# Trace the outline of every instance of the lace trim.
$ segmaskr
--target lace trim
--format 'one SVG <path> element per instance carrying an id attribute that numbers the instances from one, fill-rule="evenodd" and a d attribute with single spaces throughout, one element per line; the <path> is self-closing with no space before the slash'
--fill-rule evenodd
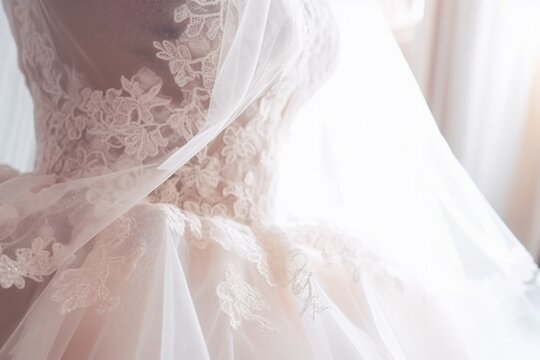
<path id="1" fill-rule="evenodd" d="M 269 305 L 264 301 L 262 296 L 259 291 L 247 283 L 242 277 L 240 273 L 234 265 L 229 265 L 225 275 L 225 279 L 217 286 L 216 291 L 222 311 L 226 313 L 230 318 L 230 325 L 233 329 L 237 330 L 244 321 L 253 321 L 262 329 L 267 332 L 272 333 L 276 331 L 272 326 L 270 322 L 261 315 L 262 312 L 269 309 Z"/>

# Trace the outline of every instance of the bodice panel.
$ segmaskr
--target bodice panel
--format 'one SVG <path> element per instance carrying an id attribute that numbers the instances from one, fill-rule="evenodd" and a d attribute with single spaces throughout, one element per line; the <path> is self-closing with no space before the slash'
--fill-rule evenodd
<path id="1" fill-rule="evenodd" d="M 190 140 L 205 125 L 219 62 L 226 17 L 235 16 L 233 0 L 163 0 L 159 1 L 107 0 L 86 1 L 82 0 L 4 0 L 20 53 L 20 63 L 34 100 L 37 143 L 36 172 L 57 174 L 60 179 L 72 179 L 93 176 L 162 161 L 167 155 Z M 328 27 L 333 26 L 332 19 L 323 0 L 300 0 L 279 5 L 293 20 L 302 49 L 293 66 L 279 74 L 263 94 L 257 97 L 238 118 L 196 156 L 149 196 L 149 201 L 174 203 L 187 210 L 204 215 L 217 214 L 233 217 L 240 221 L 256 221 L 268 211 L 277 146 L 291 113 L 301 98 L 315 87 L 328 71 L 335 55 L 335 39 Z"/>

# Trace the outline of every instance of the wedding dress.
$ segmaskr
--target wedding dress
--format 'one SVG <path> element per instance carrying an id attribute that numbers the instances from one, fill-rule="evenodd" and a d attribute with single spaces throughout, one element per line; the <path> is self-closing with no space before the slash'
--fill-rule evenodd
<path id="1" fill-rule="evenodd" d="M 437 204 L 447 212 L 418 212 L 426 221 L 422 229 L 436 229 L 440 236 L 422 244 L 400 217 L 388 216 L 388 226 L 378 226 L 380 240 L 394 224 L 403 240 L 378 247 L 360 231 L 356 233 L 320 222 L 280 224 L 273 215 L 277 155 L 293 116 L 337 66 L 338 26 L 324 0 L 93 0 L 3 0 L 19 50 L 19 61 L 34 99 L 37 148 L 35 172 L 21 175 L 6 166 L 0 169 L 0 211 L 1 359 L 512 359 L 538 359 L 540 348 L 534 264 L 493 215 L 455 164 L 442 162 L 426 168 L 455 180 L 452 198 L 440 190 Z M 431 185 L 425 193 L 446 187 L 434 176 L 422 180 Z M 372 8 L 368 6 L 353 15 L 369 24 Z M 410 124 L 410 132 L 435 133 L 431 127 Z M 427 156 L 449 151 L 437 142 Z M 384 211 L 391 215 L 401 207 L 398 201 Z M 362 217 L 359 202 L 350 216 Z M 353 153 L 361 167 L 361 158 L 372 154 Z M 371 216 L 384 222 L 375 207 Z M 453 267 L 453 261 L 465 264 L 460 271 Z M 477 243 L 466 243 L 471 232 Z M 406 93 L 403 101 L 416 104 Z M 457 242 L 456 250 L 444 241 Z M 391 178 L 380 178 L 380 187 Z M 480 241 L 492 238 L 493 246 Z M 479 228 L 465 225 L 469 220 Z"/>

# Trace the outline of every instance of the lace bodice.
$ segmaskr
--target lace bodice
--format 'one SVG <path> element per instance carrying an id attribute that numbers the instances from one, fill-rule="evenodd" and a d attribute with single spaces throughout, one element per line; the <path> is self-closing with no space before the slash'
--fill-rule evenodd
<path id="1" fill-rule="evenodd" d="M 107 0 L 85 1 L 47 0 L 46 8 L 37 0 L 3 0 L 20 50 L 20 63 L 35 103 L 37 147 L 36 172 L 55 174 L 61 179 L 81 178 L 152 163 L 187 142 L 204 126 L 219 61 L 225 13 L 233 17 L 234 0 L 167 0 L 159 1 Z M 304 48 L 293 67 L 278 75 L 270 87 L 210 144 L 149 196 L 150 202 L 169 202 L 194 213 L 227 215 L 243 222 L 255 221 L 268 211 L 276 151 L 288 119 L 300 100 L 325 76 L 335 55 L 331 18 L 321 0 L 299 0 L 283 6 L 300 26 L 295 29 Z M 56 11 L 47 13 L 47 6 Z"/>

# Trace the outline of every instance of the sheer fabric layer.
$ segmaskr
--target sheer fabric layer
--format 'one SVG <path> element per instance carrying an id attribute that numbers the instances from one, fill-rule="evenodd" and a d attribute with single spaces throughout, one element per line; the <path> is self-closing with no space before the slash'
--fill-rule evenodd
<path id="1" fill-rule="evenodd" d="M 292 97 L 301 98 L 318 80 L 318 76 L 299 82 L 297 71 L 307 64 L 301 52 L 291 46 L 315 44 L 307 28 L 315 19 L 301 4 L 289 5 L 280 2 L 166 1 L 149 17 L 144 6 L 119 1 L 98 5 L 87 20 L 87 5 L 81 2 L 54 1 L 45 3 L 22 0 L 5 2 L 19 47 L 21 65 L 35 101 L 38 154 L 35 173 L 9 179 L 2 184 L 2 263 L 11 270 L 2 273 L 2 287 L 23 287 L 25 278 L 38 281 L 53 272 L 113 220 L 162 185 L 150 198 L 155 202 L 170 202 L 199 213 L 221 213 L 245 222 L 262 219 L 270 206 L 255 193 L 269 193 L 272 183 L 269 174 L 273 162 L 275 142 L 269 140 L 284 124 L 275 118 L 287 113 L 293 102 Z M 112 25 L 101 24 L 111 12 L 123 16 L 117 7 L 123 7 L 133 17 L 124 25 L 134 32 L 119 33 L 114 37 L 115 51 L 108 42 L 96 42 L 121 24 L 119 19 Z M 42 242 L 39 268 L 17 254 L 30 251 L 36 242 Z M 164 38 L 147 43 L 134 35 L 149 27 Z M 118 69 L 118 87 L 104 88 L 115 83 L 108 71 Z M 325 71 L 327 63 L 323 63 L 314 73 Z M 239 118 L 216 139 L 232 120 Z M 109 49 L 104 55 L 97 51 L 102 47 Z M 148 44 L 143 52 L 135 45 Z M 133 70 L 132 77 L 120 75 Z M 112 62 L 114 66 L 105 67 L 103 62 Z M 291 11 L 302 16 L 290 17 Z"/>
<path id="2" fill-rule="evenodd" d="M 173 358 L 185 353 L 196 359 L 249 359 L 254 357 L 271 360 L 277 356 L 284 359 L 394 359 L 398 338 L 406 339 L 410 348 L 398 350 L 418 359 L 429 359 L 444 348 L 448 359 L 457 359 L 458 337 L 450 332 L 451 320 L 443 317 L 435 305 L 391 271 L 380 255 L 358 243 L 349 235 L 322 224 L 284 227 L 266 226 L 248 226 L 220 216 L 202 217 L 165 204 L 140 204 L 117 220 L 89 244 L 90 249 L 84 263 L 75 268 L 60 269 L 26 312 L 24 325 L 19 327 L 4 346 L 6 358 L 29 359 L 40 353 L 51 359 L 108 358 L 122 359 Z M 411 340 L 407 329 L 411 313 L 404 308 L 414 309 L 414 321 L 422 327 Z M 434 327 L 448 334 L 440 341 L 429 339 L 429 329 Z M 393 330 L 380 328 L 388 311 L 392 316 Z M 378 297 L 395 299 L 391 302 L 379 301 Z M 397 343 L 388 347 L 390 338 Z"/>

